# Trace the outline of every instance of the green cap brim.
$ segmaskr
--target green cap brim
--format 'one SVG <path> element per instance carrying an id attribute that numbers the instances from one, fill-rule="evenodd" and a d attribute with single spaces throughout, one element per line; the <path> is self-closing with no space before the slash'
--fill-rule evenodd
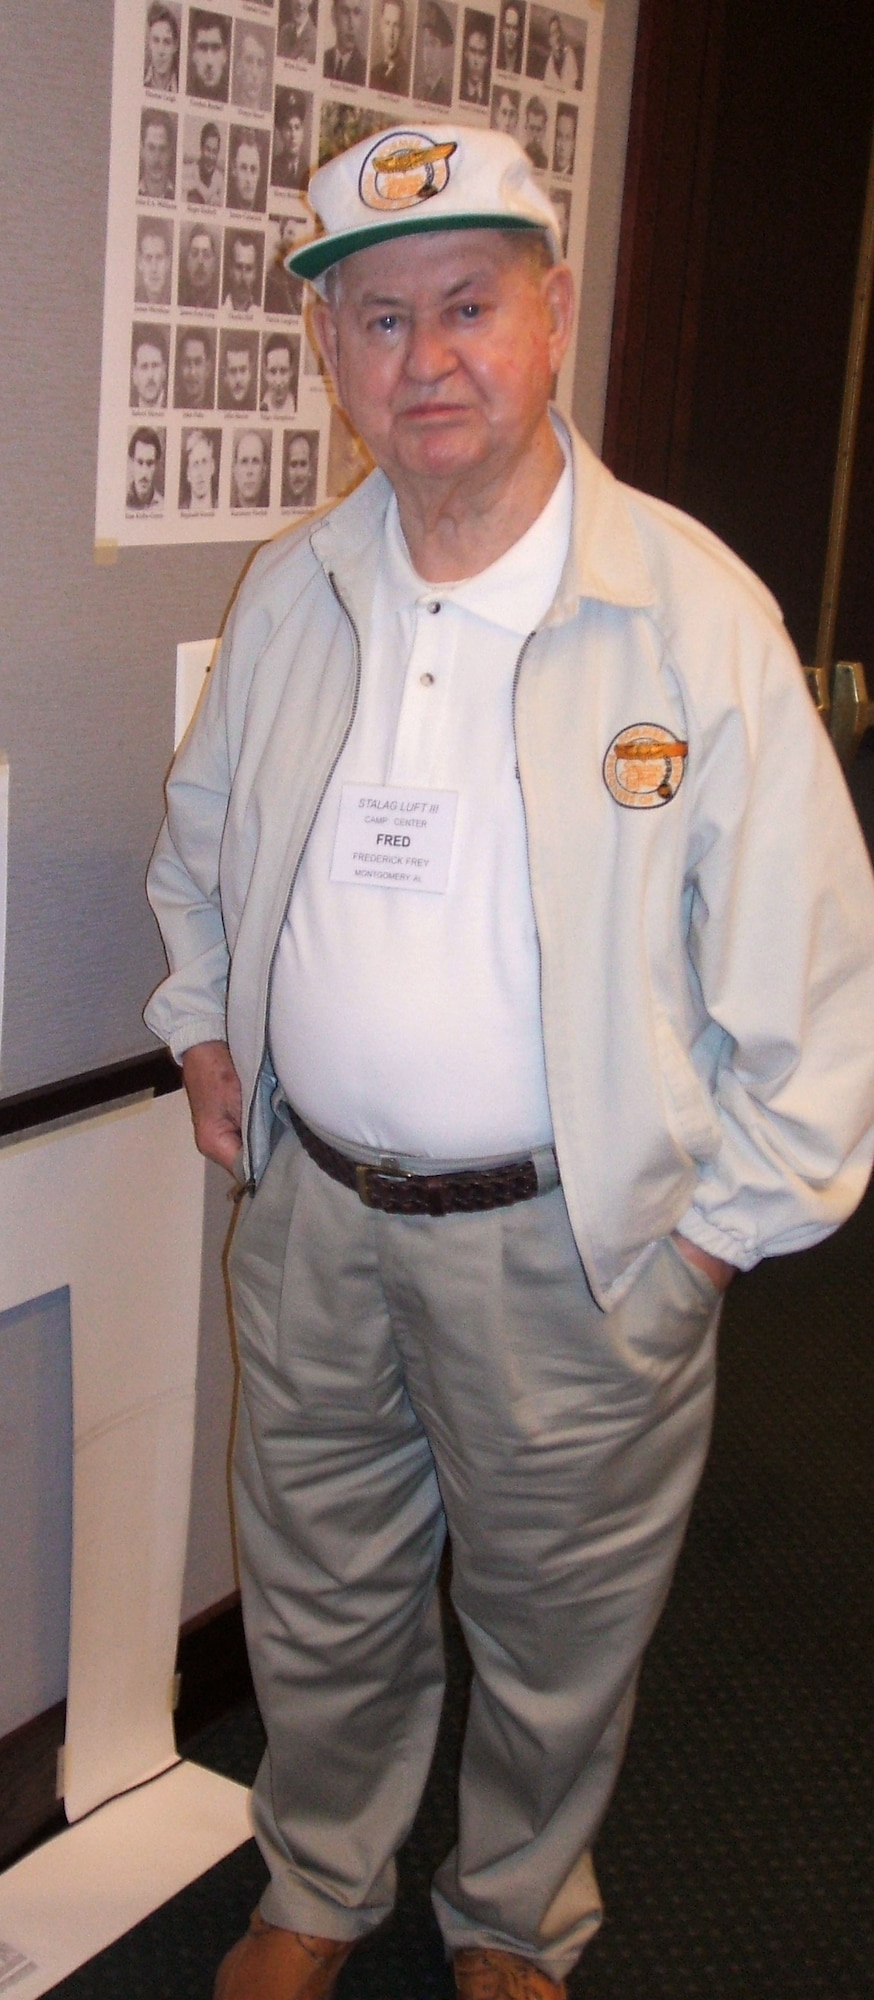
<path id="1" fill-rule="evenodd" d="M 415 233 L 444 232 L 468 229 L 492 229 L 547 232 L 546 225 L 526 218 L 477 212 L 468 215 L 397 217 L 382 223 L 320 238 L 290 254 L 285 260 L 286 268 L 295 275 L 313 280 L 332 265 L 353 253 L 394 237 Z"/>

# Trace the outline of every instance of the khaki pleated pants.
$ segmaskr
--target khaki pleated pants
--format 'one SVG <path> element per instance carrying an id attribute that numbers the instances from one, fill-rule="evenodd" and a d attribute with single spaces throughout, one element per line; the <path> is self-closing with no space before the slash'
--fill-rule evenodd
<path id="1" fill-rule="evenodd" d="M 325 1176 L 285 1131 L 256 1194 L 244 1202 L 232 1254 L 232 1284 L 243 1374 L 235 1472 L 246 1628 L 268 1746 L 254 1792 L 255 1829 L 272 1875 L 261 1909 L 271 1923 L 342 1939 L 365 1934 L 391 1909 L 396 1853 L 411 1827 L 431 1761 L 444 1685 L 436 1577 L 447 1522 L 453 1550 L 453 1597 L 475 1668 L 460 1780 L 458 1845 L 439 1869 L 433 1897 L 448 1951 L 482 1943 L 521 1953 L 560 1980 L 601 1920 L 590 1848 L 613 1788 L 626 1742 L 641 1656 L 663 1605 L 710 1438 L 719 1294 L 666 1240 L 621 1307 L 605 1315 L 591 1301 L 560 1189 L 500 1211 L 438 1218 L 386 1216 Z"/>

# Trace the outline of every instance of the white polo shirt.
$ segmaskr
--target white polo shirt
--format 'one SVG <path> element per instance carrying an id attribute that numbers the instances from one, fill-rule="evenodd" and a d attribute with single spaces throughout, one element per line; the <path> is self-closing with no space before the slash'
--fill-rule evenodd
<path id="1" fill-rule="evenodd" d="M 307 842 L 278 949 L 271 991 L 269 1034 L 273 1065 L 290 1104 L 324 1134 L 386 1153 L 457 1162 L 521 1155 L 552 1140 L 542 1043 L 539 952 L 530 893 L 524 812 L 515 760 L 513 694 L 516 666 L 526 638 L 542 620 L 555 594 L 570 538 L 572 479 L 568 465 L 536 523 L 498 561 L 470 580 L 434 586 L 422 580 L 411 566 L 394 499 L 390 505 L 356 715 Z M 368 867 L 379 824 L 398 828 L 397 866 Z M 444 856 L 409 861 L 403 842 L 424 856 L 428 816 L 439 823 Z M 385 804 L 388 791 L 397 813 L 365 813 L 365 804 Z M 425 889 L 418 881 L 445 874 L 445 887 Z"/>

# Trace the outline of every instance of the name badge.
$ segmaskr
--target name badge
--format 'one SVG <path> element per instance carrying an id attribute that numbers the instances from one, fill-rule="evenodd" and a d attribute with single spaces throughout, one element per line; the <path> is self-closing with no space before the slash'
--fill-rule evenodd
<path id="1" fill-rule="evenodd" d="M 343 787 L 330 874 L 331 881 L 366 887 L 371 886 L 435 894 L 445 893 L 450 867 L 458 793 L 401 787 L 379 788 L 348 782 Z"/>

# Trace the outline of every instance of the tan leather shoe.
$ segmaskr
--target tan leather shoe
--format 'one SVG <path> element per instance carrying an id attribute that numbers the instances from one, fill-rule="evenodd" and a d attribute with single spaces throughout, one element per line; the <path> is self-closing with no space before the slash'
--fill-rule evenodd
<path id="1" fill-rule="evenodd" d="M 214 1989 L 214 2000 L 331 2000 L 337 1977 L 356 1940 L 340 1941 L 288 1931 L 267 1923 L 256 1910 L 251 1920 L 249 1931 L 230 1951 L 220 1965 Z"/>
<path id="2" fill-rule="evenodd" d="M 555 1982 L 527 1959 L 495 1949 L 472 1948 L 459 1951 L 453 1959 L 458 2000 L 567 2000 L 566 1984 Z"/>

